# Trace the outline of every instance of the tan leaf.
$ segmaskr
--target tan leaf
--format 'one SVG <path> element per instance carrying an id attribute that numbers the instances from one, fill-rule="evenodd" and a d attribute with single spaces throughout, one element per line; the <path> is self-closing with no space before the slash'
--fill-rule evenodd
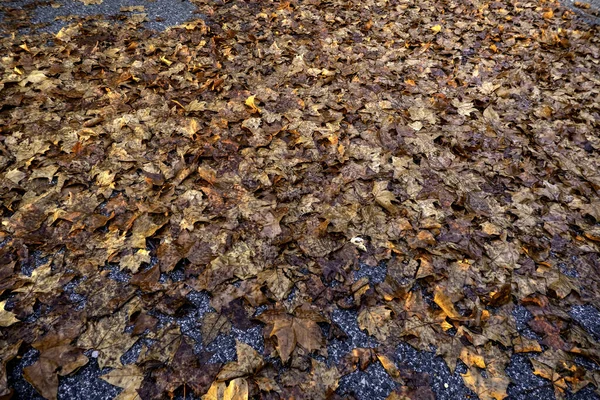
<path id="1" fill-rule="evenodd" d="M 243 378 L 239 378 L 232 380 L 224 391 L 223 395 L 222 400 L 248 400 L 249 393 L 249 389 L 247 380 Z"/>
<path id="2" fill-rule="evenodd" d="M 128 254 L 122 257 L 119 264 L 121 270 L 129 270 L 133 274 L 137 273 L 142 263 L 150 263 L 151 259 L 150 252 L 145 249 L 140 249 L 131 254 Z"/>
<path id="3" fill-rule="evenodd" d="M 298 315 L 292 315 L 283 311 L 269 311 L 262 314 L 259 319 L 265 323 L 272 324 L 272 329 L 268 336 L 277 338 L 277 350 L 283 362 L 287 362 L 297 343 L 310 352 L 318 349 L 322 347 L 324 342 L 321 330 L 317 323 L 325 320 L 318 313 L 312 310 L 302 310 L 298 309 L 294 312 Z"/>
<path id="4" fill-rule="evenodd" d="M 392 311 L 385 306 L 374 306 L 376 307 L 365 308 L 360 312 L 357 319 L 360 329 L 365 330 L 370 334 L 381 340 L 385 340 L 389 334 L 389 328 L 387 323 L 391 318 Z"/>
<path id="5" fill-rule="evenodd" d="M 213 342 L 220 333 L 228 334 L 231 328 L 231 324 L 228 319 L 224 315 L 214 312 L 209 312 L 204 315 L 201 327 L 202 341 L 205 346 Z"/>
<path id="6" fill-rule="evenodd" d="M 481 373 L 477 368 L 471 368 L 464 374 L 462 374 L 463 379 L 467 387 L 474 391 L 479 396 L 480 400 L 501 400 L 508 396 L 506 391 L 510 382 L 507 376 L 489 376 L 488 378 L 484 378 Z"/>
<path id="7" fill-rule="evenodd" d="M 312 369 L 310 377 L 302 382 L 300 386 L 306 398 L 317 400 L 324 400 L 330 398 L 330 397 L 338 387 L 340 375 L 339 372 L 335 366 L 328 368 L 326 364 L 311 358 Z"/>
<path id="8" fill-rule="evenodd" d="M 22 172 L 17 169 L 15 169 L 8 171 L 5 175 L 5 179 L 9 180 L 15 184 L 19 184 L 20 181 L 26 177 L 26 173 Z"/>
<path id="9" fill-rule="evenodd" d="M 202 400 L 223 400 L 224 393 L 227 387 L 226 383 L 222 382 L 214 381 L 211 386 L 207 392 L 207 393 L 202 396 Z"/>
<path id="10" fill-rule="evenodd" d="M 446 315 L 452 319 L 461 319 L 462 317 L 455 308 L 454 305 L 448 296 L 444 293 L 442 287 L 436 286 L 434 294 L 434 301 L 442 310 Z"/>
<path id="11" fill-rule="evenodd" d="M 263 271 L 258 274 L 258 282 L 262 284 L 266 284 L 269 289 L 274 295 L 276 300 L 280 301 L 288 297 L 295 284 L 286 276 L 284 267 L 276 267 Z"/>
<path id="12" fill-rule="evenodd" d="M 119 312 L 108 317 L 95 321 L 88 322 L 86 331 L 78 338 L 77 345 L 82 348 L 98 350 L 98 364 L 101 369 L 107 367 L 118 368 L 122 366 L 120 358 L 138 339 L 129 333 L 124 333 L 127 323 L 127 317 L 138 309 L 138 302 L 132 301 Z"/>
<path id="13" fill-rule="evenodd" d="M 99 377 L 112 385 L 124 389 L 114 400 L 139 400 L 141 399 L 137 391 L 141 384 L 144 378 L 144 374 L 140 367 L 133 364 L 129 364 L 124 367 L 119 369 L 114 369 L 104 375 Z"/>
<path id="14" fill-rule="evenodd" d="M 217 376 L 217 380 L 222 381 L 227 381 L 233 379 L 250 375 L 261 369 L 264 365 L 264 361 L 260 354 L 250 346 L 240 341 L 236 341 L 237 361 L 226 364 L 222 369 Z"/>
<path id="15" fill-rule="evenodd" d="M 377 203 L 391 213 L 395 213 L 397 211 L 397 207 L 391 202 L 397 200 L 394 194 L 388 190 L 387 191 L 388 182 L 384 181 L 376 182 L 375 181 L 372 192 L 374 196 Z"/>
<path id="16" fill-rule="evenodd" d="M 377 354 L 377 357 L 380 362 L 384 368 L 388 373 L 388 374 L 394 378 L 396 378 L 400 376 L 400 372 L 393 361 L 386 356 L 381 354 Z"/>
<path id="17" fill-rule="evenodd" d="M 463 347 L 460 355 L 460 359 L 469 367 L 475 366 L 482 369 L 486 368 L 485 360 L 482 356 L 476 353 L 474 349 L 467 347 Z"/>
<path id="18" fill-rule="evenodd" d="M 9 395 L 11 391 L 8 386 L 7 373 L 6 368 L 6 364 L 17 356 L 22 340 L 12 344 L 9 344 L 3 340 L 0 340 L 0 398 L 4 398 L 5 395 L 7 399 L 11 397 L 7 395 Z"/>
<path id="19" fill-rule="evenodd" d="M 0 327 L 7 327 L 15 323 L 20 322 L 12 312 L 8 311 L 5 310 L 6 300 L 1 302 L 0 303 Z"/>
<path id="20" fill-rule="evenodd" d="M 24 368 L 23 373 L 24 378 L 46 399 L 53 400 L 57 399 L 58 387 L 58 374 L 65 376 L 76 370 L 88 362 L 88 358 L 82 354 L 81 350 L 69 345 L 70 339 L 66 339 L 57 341 L 57 337 L 53 336 L 52 337 L 43 339 L 39 342 L 34 343 L 32 346 L 40 351 L 39 359 L 32 365 Z"/>
<path id="21" fill-rule="evenodd" d="M 540 352 L 543 350 L 537 340 L 529 339 L 522 336 L 518 337 L 513 339 L 513 344 L 515 353 L 534 352 Z"/>

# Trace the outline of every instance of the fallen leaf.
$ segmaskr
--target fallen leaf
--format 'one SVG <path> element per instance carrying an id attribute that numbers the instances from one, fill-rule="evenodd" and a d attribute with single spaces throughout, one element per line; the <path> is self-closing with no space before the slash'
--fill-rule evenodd
<path id="1" fill-rule="evenodd" d="M 115 399 L 116 400 L 141 400 L 141 399 L 137 391 L 142 383 L 144 376 L 143 370 L 137 366 L 132 364 L 130 364 L 118 369 L 114 369 L 104 375 L 99 377 L 112 385 L 123 389 Z"/>
<path id="2" fill-rule="evenodd" d="M 360 329 L 365 330 L 371 335 L 375 336 L 380 340 L 385 340 L 390 332 L 390 328 L 387 323 L 391 320 L 392 311 L 385 306 L 374 306 L 376 307 L 365 308 L 360 312 L 357 318 L 358 324 Z"/>
<path id="3" fill-rule="evenodd" d="M 228 381 L 233 379 L 247 376 L 257 372 L 259 370 L 264 366 L 264 360 L 252 347 L 240 341 L 236 341 L 236 345 L 237 361 L 226 364 L 217 376 L 217 380 L 222 381 Z"/>
<path id="4" fill-rule="evenodd" d="M 6 300 L 0 302 L 0 327 L 7 327 L 15 323 L 20 322 L 12 312 L 5 310 Z"/>

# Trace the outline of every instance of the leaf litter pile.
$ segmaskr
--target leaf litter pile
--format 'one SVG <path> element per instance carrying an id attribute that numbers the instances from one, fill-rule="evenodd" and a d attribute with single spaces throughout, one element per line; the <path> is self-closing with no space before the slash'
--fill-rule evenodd
<path id="1" fill-rule="evenodd" d="M 123 389 L 118 399 L 162 399 L 181 392 L 208 399 L 297 399 L 342 398 L 336 391 L 341 376 L 379 362 L 396 382 L 389 399 L 432 398 L 432 391 L 420 383 L 426 378 L 395 361 L 394 350 L 401 342 L 442 356 L 451 371 L 465 363 L 464 383 L 481 399 L 503 399 L 511 382 L 505 370 L 513 353 L 529 353 L 535 374 L 548 380 L 557 398 L 600 383 L 598 369 L 582 367 L 577 360 L 600 361 L 598 340 L 572 320 L 568 310 L 580 304 L 599 307 L 600 237 L 600 42 L 598 28 L 582 24 L 556 2 L 382 1 L 211 2 L 194 1 L 205 18 L 153 35 L 139 27 L 144 14 L 134 14 L 119 25 L 94 18 L 65 27 L 56 35 L 12 35 L 1 38 L 0 123 L 0 296 L 0 398 L 11 397 L 6 365 L 33 347 L 40 353 L 37 361 L 24 369 L 24 378 L 46 399 L 56 399 L 59 380 L 96 358 L 107 382 Z M 328 359 L 327 345 L 345 335 L 331 317 L 338 310 L 356 311 L 358 327 L 377 340 L 377 348 L 354 348 L 338 363 Z M 236 362 L 214 363 L 205 347 L 222 334 L 251 327 L 262 329 L 264 350 L 238 341 Z M 201 341 L 185 335 L 174 317 L 187 312 L 190 293 L 208 293 L 212 310 L 200 319 Z M 387 265 L 386 279 L 376 283 L 352 274 L 362 265 Z M 514 307 L 525 307 L 532 315 L 527 336 L 516 328 Z M 137 341 L 144 344 L 135 362 L 122 364 L 121 358 Z"/>

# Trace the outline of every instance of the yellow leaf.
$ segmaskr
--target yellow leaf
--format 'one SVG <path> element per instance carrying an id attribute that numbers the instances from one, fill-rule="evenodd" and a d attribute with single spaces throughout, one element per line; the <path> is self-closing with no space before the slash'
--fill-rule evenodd
<path id="1" fill-rule="evenodd" d="M 211 386 L 207 392 L 207 393 L 202 396 L 202 400 L 222 400 L 224 392 L 227 386 L 224 382 L 216 382 L 215 380 Z"/>
<path id="2" fill-rule="evenodd" d="M 255 103 L 255 95 L 251 95 L 253 96 L 249 96 L 245 101 L 245 104 L 250 107 L 252 108 L 253 112 L 257 112 L 260 113 L 261 111 Z"/>
<path id="3" fill-rule="evenodd" d="M 238 378 L 231 381 L 225 390 L 223 394 L 223 400 L 248 400 L 249 392 L 248 384 L 245 378 Z"/>
<path id="4" fill-rule="evenodd" d="M 472 368 L 467 371 L 467 373 L 462 375 L 465 384 L 478 395 L 481 400 L 501 400 L 508 396 L 506 391 L 510 381 L 506 376 L 489 376 L 485 379 L 477 368 Z"/>
<path id="5" fill-rule="evenodd" d="M 453 319 L 461 319 L 462 317 L 455 308 L 449 297 L 445 294 L 439 286 L 435 290 L 434 297 L 434 301 L 442 310 L 447 316 Z"/>
<path id="6" fill-rule="evenodd" d="M 436 25 L 432 27 L 431 26 L 431 30 L 435 33 L 439 33 L 440 32 L 442 28 L 441 25 Z"/>
<path id="7" fill-rule="evenodd" d="M 474 365 L 480 368 L 487 368 L 483 357 L 475 352 L 475 351 L 467 347 L 463 347 L 460 355 L 460 359 L 468 366 L 470 367 Z"/>
<path id="8" fill-rule="evenodd" d="M 161 58 L 160 56 L 160 61 L 162 62 L 168 66 L 172 65 L 173 62 L 167 59 L 163 56 Z"/>
<path id="9" fill-rule="evenodd" d="M 400 376 L 400 373 L 395 364 L 395 363 L 386 356 L 378 353 L 377 357 L 380 362 L 389 375 L 395 378 Z"/>

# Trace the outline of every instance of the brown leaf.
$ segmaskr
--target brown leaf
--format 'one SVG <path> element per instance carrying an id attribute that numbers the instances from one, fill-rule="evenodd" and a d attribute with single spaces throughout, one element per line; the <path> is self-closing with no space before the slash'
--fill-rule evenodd
<path id="1" fill-rule="evenodd" d="M 390 328 L 386 322 L 391 321 L 392 311 L 385 306 L 374 306 L 376 307 L 365 308 L 360 312 L 357 319 L 360 329 L 367 330 L 367 332 L 382 341 L 386 339 L 390 332 Z"/>
<path id="2" fill-rule="evenodd" d="M 298 344 L 310 352 L 318 349 L 322 347 L 324 341 L 321 330 L 317 323 L 325 320 L 319 314 L 313 311 L 308 311 L 296 310 L 295 315 L 280 311 L 267 311 L 259 316 L 260 320 L 272 326 L 269 333 L 269 337 L 277 337 L 277 350 L 283 362 L 287 362 L 292 352 L 296 346 Z"/>
<path id="3" fill-rule="evenodd" d="M 141 368 L 133 364 L 129 364 L 119 369 L 114 369 L 104 375 L 99 377 L 112 385 L 123 389 L 115 399 L 116 400 L 141 400 L 141 399 L 137 391 L 144 380 L 144 373 Z"/>
<path id="4" fill-rule="evenodd" d="M 88 358 L 83 355 L 81 350 L 69 345 L 70 339 L 60 339 L 55 336 L 50 336 L 32 344 L 35 348 L 40 351 L 39 359 L 32 365 L 24 368 L 23 373 L 24 378 L 44 397 L 51 400 L 56 400 L 58 391 L 58 375 L 65 376 L 71 373 L 88 362 Z"/>
<path id="5" fill-rule="evenodd" d="M 226 381 L 254 374 L 264 366 L 264 360 L 252 347 L 240 341 L 236 341 L 236 345 L 237 361 L 226 364 L 217 376 L 217 380 L 222 381 Z"/>
<path id="6" fill-rule="evenodd" d="M 119 312 L 109 317 L 105 317 L 99 320 L 88 322 L 86 331 L 80 336 L 77 342 L 78 347 L 86 349 L 93 349 L 98 352 L 98 365 L 102 369 L 106 367 L 119 368 L 122 366 L 120 359 L 123 354 L 137 341 L 137 338 L 128 333 L 124 333 L 128 320 L 128 316 L 139 310 L 139 304 L 135 299 Z"/>
<path id="7" fill-rule="evenodd" d="M 219 334 L 228 334 L 231 328 L 231 324 L 228 319 L 224 315 L 214 312 L 209 312 L 204 315 L 201 325 L 202 342 L 204 346 L 205 346 L 213 342 Z"/>
<path id="8" fill-rule="evenodd" d="M 7 398 L 10 398 L 11 390 L 8 386 L 6 366 L 8 362 L 17 356 L 20 347 L 22 343 L 22 341 L 10 344 L 0 339 L 0 399 L 7 395 Z"/>
<path id="9" fill-rule="evenodd" d="M 258 274 L 258 281 L 262 284 L 266 284 L 269 289 L 277 301 L 280 301 L 288 297 L 294 285 L 293 281 L 286 275 L 286 267 L 277 267 L 269 269 L 263 271 Z"/>
<path id="10" fill-rule="evenodd" d="M 15 323 L 20 322 L 12 312 L 8 311 L 5 310 L 5 308 L 6 300 L 0 302 L 0 327 L 7 327 Z"/>

